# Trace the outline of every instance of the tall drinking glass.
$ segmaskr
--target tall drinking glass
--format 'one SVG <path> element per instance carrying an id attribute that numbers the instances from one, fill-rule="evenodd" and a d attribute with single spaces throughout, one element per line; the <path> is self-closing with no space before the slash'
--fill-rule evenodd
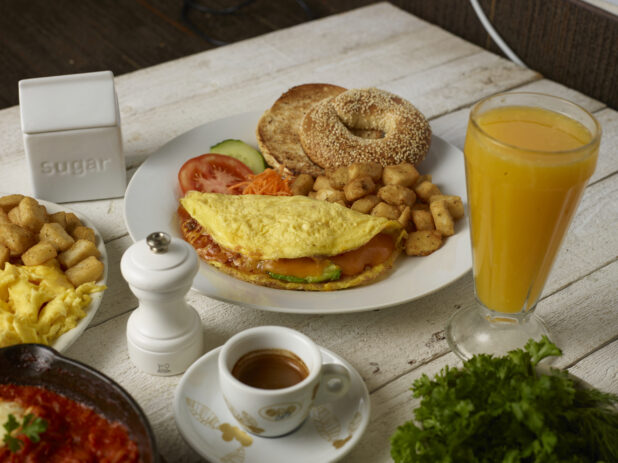
<path id="1" fill-rule="evenodd" d="M 600 125 L 588 111 L 566 100 L 548 95 L 531 93 L 509 93 L 495 95 L 482 100 L 471 110 L 464 149 L 475 290 L 478 306 L 455 312 L 447 325 L 447 339 L 452 350 L 464 360 L 478 353 L 503 354 L 511 349 L 523 347 L 529 338 L 537 339 L 548 332 L 534 311 L 558 251 L 587 183 L 595 168 L 601 133 Z"/>

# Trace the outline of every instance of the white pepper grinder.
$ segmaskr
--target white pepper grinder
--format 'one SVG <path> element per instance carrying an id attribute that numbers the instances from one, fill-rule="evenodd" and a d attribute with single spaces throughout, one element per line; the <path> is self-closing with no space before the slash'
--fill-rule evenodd
<path id="1" fill-rule="evenodd" d="M 164 232 L 150 233 L 146 239 L 136 242 L 124 254 L 121 260 L 121 272 L 133 292 L 139 300 L 139 307 L 130 315 L 127 325 L 127 341 L 129 356 L 136 366 L 147 373 L 154 375 L 167 376 L 183 373 L 203 352 L 203 334 L 200 318 L 194 308 L 187 304 L 185 297 L 198 270 L 198 262 L 196 254 L 191 246 L 183 240 L 173 239 Z"/>

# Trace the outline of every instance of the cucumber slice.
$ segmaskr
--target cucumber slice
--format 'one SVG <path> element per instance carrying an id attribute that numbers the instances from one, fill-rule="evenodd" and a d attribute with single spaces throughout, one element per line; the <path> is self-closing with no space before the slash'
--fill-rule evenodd
<path id="1" fill-rule="evenodd" d="M 288 275 L 284 275 L 271 272 L 267 272 L 269 276 L 276 279 L 289 282 L 300 283 L 318 283 L 320 282 L 338 280 L 341 276 L 341 271 L 339 267 L 334 264 L 331 264 L 326 267 L 321 275 L 317 276 L 309 276 L 305 278 Z"/>
<path id="2" fill-rule="evenodd" d="M 210 148 L 210 152 L 227 155 L 235 158 L 247 165 L 255 174 L 261 173 L 265 168 L 265 163 L 261 153 L 243 141 L 234 139 L 228 139 L 214 145 Z"/>

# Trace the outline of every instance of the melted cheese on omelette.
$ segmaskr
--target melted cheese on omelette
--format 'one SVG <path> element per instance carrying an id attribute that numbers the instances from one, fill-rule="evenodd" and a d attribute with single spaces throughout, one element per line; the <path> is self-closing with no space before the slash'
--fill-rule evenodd
<path id="1" fill-rule="evenodd" d="M 363 214 L 336 204 L 299 196 L 232 195 L 191 191 L 179 201 L 187 211 L 219 245 L 244 255 L 262 259 L 289 259 L 312 256 L 332 256 L 359 248 L 380 232 L 397 232 L 402 228 L 399 222 L 380 217 Z"/>

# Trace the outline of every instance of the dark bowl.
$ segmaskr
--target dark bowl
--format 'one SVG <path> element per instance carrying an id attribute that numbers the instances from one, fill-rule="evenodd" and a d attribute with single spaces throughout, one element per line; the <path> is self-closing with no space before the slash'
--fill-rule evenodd
<path id="1" fill-rule="evenodd" d="M 137 403 L 123 388 L 114 381 L 101 373 L 86 365 L 63 356 L 50 347 L 38 344 L 21 344 L 0 349 L 0 384 L 8 384 L 40 386 L 88 406 L 112 422 L 119 422 L 125 425 L 131 437 L 138 446 L 142 463 L 163 463 L 157 452 L 154 435 L 146 416 Z"/>

